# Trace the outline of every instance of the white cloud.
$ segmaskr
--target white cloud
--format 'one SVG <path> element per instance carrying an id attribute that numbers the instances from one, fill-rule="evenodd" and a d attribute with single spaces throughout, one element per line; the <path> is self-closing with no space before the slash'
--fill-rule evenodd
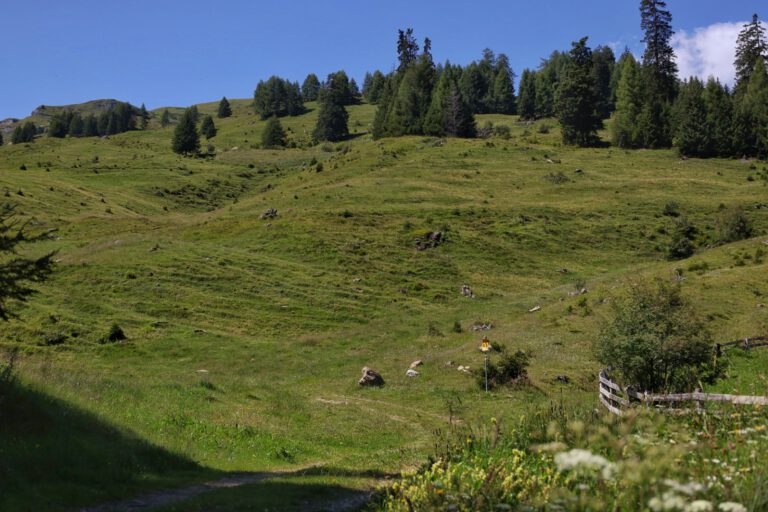
<path id="1" fill-rule="evenodd" d="M 705 79 L 711 76 L 718 77 L 722 83 L 733 84 L 735 76 L 734 65 L 736 41 L 739 34 L 746 22 L 737 22 L 735 23 L 719 23 L 695 29 L 692 33 L 680 31 L 673 36 L 672 42 L 677 58 L 680 79 L 695 76 Z"/>

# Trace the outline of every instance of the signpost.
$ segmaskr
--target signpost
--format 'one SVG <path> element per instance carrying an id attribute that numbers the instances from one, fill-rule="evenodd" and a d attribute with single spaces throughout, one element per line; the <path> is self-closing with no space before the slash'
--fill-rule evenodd
<path id="1" fill-rule="evenodd" d="M 489 353 L 491 348 L 490 341 L 486 335 L 481 342 L 480 351 L 484 353 L 485 357 L 485 362 L 484 366 L 485 372 L 485 386 L 486 394 L 488 391 L 488 369 Z"/>

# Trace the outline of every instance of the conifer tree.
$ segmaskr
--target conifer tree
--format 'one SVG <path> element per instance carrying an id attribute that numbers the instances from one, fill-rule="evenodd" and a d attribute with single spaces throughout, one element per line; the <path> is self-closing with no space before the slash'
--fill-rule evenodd
<path id="1" fill-rule="evenodd" d="M 61 112 L 51 118 L 48 130 L 48 136 L 55 138 L 62 138 L 66 136 L 68 132 L 69 126 L 69 121 L 70 117 L 68 112 Z"/>
<path id="2" fill-rule="evenodd" d="M 140 128 L 144 131 L 147 127 L 149 119 L 149 114 L 144 104 L 145 103 L 142 103 L 139 114 L 140 122 Z"/>
<path id="3" fill-rule="evenodd" d="M 500 54 L 496 61 L 496 66 L 494 70 L 494 77 L 492 89 L 493 94 L 491 103 L 492 107 L 490 110 L 495 113 L 511 115 L 516 113 L 516 103 L 514 83 L 514 74 L 509 65 L 509 61 L 505 54 Z"/>
<path id="4" fill-rule="evenodd" d="M 766 32 L 757 14 L 753 14 L 752 21 L 744 26 L 737 39 L 736 56 L 734 64 L 736 71 L 736 89 L 739 93 L 749 82 L 750 76 L 757 62 L 758 58 L 762 57 L 768 60 L 768 41 L 766 38 Z"/>
<path id="5" fill-rule="evenodd" d="M 189 155 L 197 153 L 199 149 L 199 137 L 196 126 L 194 107 L 190 107 L 185 110 L 181 118 L 174 131 L 172 142 L 172 148 L 175 153 L 185 155 Z"/>
<path id="6" fill-rule="evenodd" d="M 303 83 L 301 88 L 302 92 L 303 100 L 307 102 L 317 101 L 321 85 L 318 77 L 313 73 L 308 74 Z"/>
<path id="7" fill-rule="evenodd" d="M 98 123 L 95 115 L 91 114 L 84 119 L 83 136 L 88 137 L 99 136 Z"/>
<path id="8" fill-rule="evenodd" d="M 471 109 L 461 94 L 457 76 L 457 68 L 446 62 L 437 85 L 432 95 L 431 104 L 424 121 L 424 133 L 437 136 L 475 137 L 475 124 Z"/>
<path id="9" fill-rule="evenodd" d="M 603 119 L 608 118 L 614 109 L 614 100 L 612 96 L 611 86 L 611 82 L 615 65 L 615 56 L 611 48 L 606 46 L 599 46 L 592 52 L 592 73 L 595 86 L 595 93 L 599 115 Z"/>
<path id="10" fill-rule="evenodd" d="M 712 156 L 728 157 L 734 154 L 733 145 L 733 111 L 732 100 L 727 88 L 714 78 L 709 78 L 703 96 L 707 113 L 707 128 L 712 148 Z"/>
<path id="11" fill-rule="evenodd" d="M 405 31 L 401 30 L 398 31 L 398 38 L 397 49 L 399 65 L 398 72 L 402 72 L 416 61 L 419 49 L 419 45 L 413 35 L 413 29 L 408 27 Z"/>
<path id="12" fill-rule="evenodd" d="M 18 124 L 15 128 L 12 133 L 11 139 L 11 143 L 14 144 L 18 144 L 23 143 L 23 130 L 22 125 Z"/>
<path id="13" fill-rule="evenodd" d="M 68 135 L 71 137 L 80 137 L 84 135 L 84 121 L 79 113 L 74 113 L 70 121 L 68 128 Z"/>
<path id="14" fill-rule="evenodd" d="M 161 127 L 165 128 L 166 127 L 170 124 L 170 115 L 168 110 L 164 109 L 163 113 L 162 113 L 160 121 Z"/>
<path id="15" fill-rule="evenodd" d="M 196 124 L 198 123 L 200 116 L 198 109 L 196 105 L 194 105 L 190 107 L 189 106 L 188 110 L 193 122 Z"/>
<path id="16" fill-rule="evenodd" d="M 222 97 L 220 101 L 218 106 L 217 117 L 220 118 L 229 118 L 232 114 L 231 106 L 229 102 L 226 97 Z"/>
<path id="17" fill-rule="evenodd" d="M 343 77 L 332 75 L 328 79 L 328 83 L 325 88 L 321 89 L 318 101 L 320 105 L 317 122 L 313 132 L 313 136 L 316 141 L 337 141 L 345 139 L 349 135 L 348 126 L 348 113 L 344 107 L 345 97 L 345 92 L 343 86 Z"/>
<path id="18" fill-rule="evenodd" d="M 708 131 L 706 104 L 704 100 L 704 86 L 698 78 L 692 78 L 680 85 L 679 92 L 674 107 L 674 142 L 681 155 L 702 157 L 711 156 L 712 144 Z"/>
<path id="19" fill-rule="evenodd" d="M 376 70 L 372 76 L 371 84 L 367 92 L 363 94 L 367 101 L 372 104 L 377 104 L 381 97 L 385 85 L 386 79 L 385 75 L 380 71 Z"/>
<path id="20" fill-rule="evenodd" d="M 208 115 L 203 118 L 201 126 L 200 133 L 206 137 L 206 139 L 210 139 L 216 136 L 217 132 L 217 128 L 215 126 L 212 116 Z"/>
<path id="21" fill-rule="evenodd" d="M 367 101 L 371 87 L 373 83 L 373 76 L 370 71 L 367 71 L 364 76 L 362 89 L 361 94 Z"/>
<path id="22" fill-rule="evenodd" d="M 29 121 L 22 126 L 20 134 L 21 134 L 21 141 L 19 142 L 25 143 L 29 143 L 34 142 L 35 135 L 37 134 L 37 126 L 33 122 Z"/>
<path id="23" fill-rule="evenodd" d="M 659 96 L 662 101 L 672 101 L 676 95 L 677 73 L 674 51 L 671 45 L 671 38 L 674 33 L 672 29 L 672 15 L 666 8 L 666 2 L 662 0 L 641 0 L 640 10 L 641 14 L 641 27 L 645 35 L 643 41 L 646 45 L 643 57 L 643 65 L 651 70 L 648 74 L 650 93 Z"/>
<path id="24" fill-rule="evenodd" d="M 637 127 L 638 120 L 642 109 L 643 95 L 640 73 L 640 66 L 631 54 L 625 54 L 621 65 L 620 80 L 618 84 L 616 107 L 612 127 L 612 143 L 623 148 L 635 148 L 639 146 Z"/>
<path id="25" fill-rule="evenodd" d="M 262 131 L 261 143 L 262 147 L 266 148 L 283 147 L 286 145 L 286 134 L 278 118 L 273 116 L 267 121 L 263 133 Z"/>
<path id="26" fill-rule="evenodd" d="M 670 147 L 672 142 L 670 116 L 671 118 L 671 107 L 669 103 L 664 101 L 656 95 L 652 95 L 644 101 L 640 114 L 637 121 L 637 135 L 638 147 L 657 149 Z M 643 81 L 643 87 L 648 83 Z M 640 71 L 646 71 L 642 67 Z M 641 72 L 641 77 L 645 74 Z"/>
<path id="27" fill-rule="evenodd" d="M 750 76 L 749 81 L 744 92 L 736 97 L 733 126 L 734 136 L 734 148 L 737 153 L 742 155 L 764 157 L 768 156 L 768 74 L 763 57 L 757 59 L 755 66 Z"/>
<path id="28" fill-rule="evenodd" d="M 518 113 L 522 119 L 527 120 L 535 119 L 536 111 L 536 83 L 535 72 L 526 68 L 521 75 L 518 100 Z"/>
<path id="29" fill-rule="evenodd" d="M 595 85 L 592 73 L 592 52 L 586 44 L 588 37 L 574 43 L 558 89 L 555 108 L 557 117 L 561 124 L 563 143 L 571 145 L 586 146 L 594 145 L 598 141 L 597 130 L 602 127 L 602 121 L 597 108 L 597 100 L 595 96 Z"/>

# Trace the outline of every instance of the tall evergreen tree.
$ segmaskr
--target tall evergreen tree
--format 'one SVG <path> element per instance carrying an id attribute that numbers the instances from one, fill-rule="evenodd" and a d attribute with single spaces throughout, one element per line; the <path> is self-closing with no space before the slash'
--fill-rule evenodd
<path id="1" fill-rule="evenodd" d="M 54 115 L 51 119 L 48 130 L 48 137 L 62 138 L 67 135 L 69 128 L 69 123 L 71 116 L 69 112 L 61 112 L 61 113 Z"/>
<path id="2" fill-rule="evenodd" d="M 570 145 L 587 146 L 593 145 L 598 141 L 597 132 L 602 126 L 602 120 L 597 109 L 598 103 L 595 94 L 595 88 L 594 77 L 592 73 L 592 52 L 586 43 L 588 38 L 584 37 L 579 41 L 573 43 L 569 61 L 565 68 L 557 93 L 555 111 L 561 125 L 563 142 Z"/>
<path id="3" fill-rule="evenodd" d="M 163 113 L 162 113 L 160 121 L 161 127 L 165 128 L 166 127 L 170 124 L 170 114 L 168 110 L 164 109 Z"/>
<path id="4" fill-rule="evenodd" d="M 93 137 L 99 135 L 98 127 L 98 123 L 95 115 L 91 114 L 84 119 L 83 136 L 88 137 Z"/>
<path id="5" fill-rule="evenodd" d="M 615 55 L 611 48 L 606 46 L 599 46 L 592 52 L 592 73 L 595 86 L 595 94 L 597 102 L 597 108 L 601 118 L 604 119 L 608 118 L 614 109 L 614 98 L 612 97 L 611 82 L 615 65 Z"/>
<path id="6" fill-rule="evenodd" d="M 757 59 L 755 66 L 750 76 L 749 81 L 744 92 L 736 97 L 733 126 L 734 136 L 734 150 L 743 155 L 764 157 L 768 156 L 768 74 L 763 57 Z"/>
<path id="7" fill-rule="evenodd" d="M 711 152 L 713 156 L 727 157 L 733 155 L 733 109 L 731 97 L 727 88 L 714 78 L 710 78 L 707 83 L 703 94 L 707 115 L 707 128 L 712 148 Z"/>
<path id="8" fill-rule="evenodd" d="M 535 72 L 526 68 L 521 75 L 518 100 L 518 113 L 522 119 L 529 120 L 535 119 L 536 115 L 536 81 Z"/>
<path id="9" fill-rule="evenodd" d="M 363 91 L 363 95 L 368 102 L 372 104 L 377 104 L 381 97 L 387 79 L 381 71 L 377 70 L 372 75 L 371 84 L 367 92 Z"/>
<path id="10" fill-rule="evenodd" d="M 141 104 L 139 115 L 140 123 L 140 127 L 142 130 L 146 129 L 148 124 L 149 118 L 149 114 L 144 104 L 144 103 Z"/>
<path id="11" fill-rule="evenodd" d="M 200 133 L 206 137 L 206 139 L 210 139 L 216 136 L 217 132 L 212 116 L 208 115 L 203 118 L 200 130 Z"/>
<path id="12" fill-rule="evenodd" d="M 424 121 L 424 133 L 437 136 L 475 137 L 475 124 L 471 108 L 462 96 L 458 80 L 457 68 L 446 62 L 432 97 L 431 104 Z"/>
<path id="13" fill-rule="evenodd" d="M 398 72 L 404 71 L 407 68 L 414 64 L 417 58 L 419 50 L 419 46 L 413 34 L 413 29 L 408 27 L 405 31 L 401 30 L 398 31 L 398 37 L 397 50 L 399 63 Z"/>
<path id="14" fill-rule="evenodd" d="M 260 81 L 257 85 L 254 95 L 254 106 L 256 113 L 260 115 L 261 119 L 265 120 L 273 116 L 281 117 L 286 115 L 291 116 L 296 116 L 303 112 L 303 101 L 300 87 L 298 83 L 292 83 L 276 76 L 272 76 L 266 81 Z"/>
<path id="15" fill-rule="evenodd" d="M 345 139 L 349 135 L 348 126 L 348 113 L 344 105 L 346 92 L 343 87 L 343 77 L 335 75 L 328 76 L 328 84 L 321 90 L 318 101 L 320 105 L 316 125 L 312 135 L 316 141 L 337 141 Z"/>
<path id="16" fill-rule="evenodd" d="M 640 66 L 632 55 L 628 53 L 623 56 L 621 66 L 620 79 L 617 89 L 616 109 L 613 120 L 612 129 L 612 143 L 623 148 L 635 148 L 639 146 L 637 126 L 643 103 L 643 95 Z"/>
<path id="17" fill-rule="evenodd" d="M 569 55 L 562 52 L 554 51 L 549 58 L 543 61 L 538 72 L 536 74 L 536 118 L 552 117 L 554 114 L 555 97 L 561 77 L 569 59 Z"/>
<path id="18" fill-rule="evenodd" d="M 186 109 L 182 115 L 180 120 L 175 129 L 172 141 L 172 148 L 174 152 L 178 154 L 189 155 L 197 153 L 199 149 L 199 136 L 196 125 L 194 106 Z"/>
<path id="19" fill-rule="evenodd" d="M 37 126 L 33 122 L 29 121 L 24 123 L 24 125 L 20 127 L 20 138 L 19 142 L 24 143 L 29 143 L 34 142 L 34 139 L 37 133 Z M 14 140 L 14 145 L 16 142 Z"/>
<path id="20" fill-rule="evenodd" d="M 14 144 L 19 144 L 24 142 L 23 139 L 23 129 L 21 123 L 14 128 L 11 138 L 11 143 Z"/>
<path id="21" fill-rule="evenodd" d="M 664 101 L 672 101 L 676 95 L 677 73 L 677 68 L 674 51 L 671 45 L 671 38 L 674 33 L 672 29 L 672 15 L 666 8 L 666 2 L 662 0 L 641 0 L 640 10 L 641 14 L 641 27 L 645 35 L 643 41 L 646 45 L 643 57 L 643 65 L 650 69 L 648 85 L 652 88 L 650 93 L 659 95 Z"/>
<path id="22" fill-rule="evenodd" d="M 759 58 L 768 59 L 768 41 L 766 38 L 766 31 L 757 14 L 753 14 L 752 21 L 744 26 L 737 39 L 736 56 L 734 64 L 736 71 L 736 89 L 739 93 L 749 82 L 750 76 Z"/>
<path id="23" fill-rule="evenodd" d="M 687 156 L 707 157 L 712 155 L 712 142 L 708 129 L 706 104 L 704 98 L 704 85 L 698 78 L 691 78 L 680 86 L 673 113 L 674 121 L 674 142 L 681 154 Z"/>
<path id="24" fill-rule="evenodd" d="M 198 108 L 196 105 L 193 105 L 187 109 L 189 112 L 190 116 L 196 125 L 199 121 L 200 116 Z"/>
<path id="25" fill-rule="evenodd" d="M 517 113 L 514 83 L 514 74 L 509 64 L 509 60 L 506 55 L 500 54 L 496 60 L 492 89 L 491 112 L 510 115 Z"/>
<path id="26" fill-rule="evenodd" d="M 261 141 L 262 147 L 266 148 L 283 147 L 286 145 L 286 133 L 277 117 L 273 117 L 268 120 L 262 133 Z"/>
<path id="27" fill-rule="evenodd" d="M 232 111 L 230 103 L 226 97 L 222 97 L 218 105 L 217 118 L 227 118 L 232 115 Z"/>
<path id="28" fill-rule="evenodd" d="M 303 99 L 306 103 L 307 102 L 317 101 L 321 85 L 319 79 L 315 73 L 308 74 L 303 83 L 301 88 Z"/>
<path id="29" fill-rule="evenodd" d="M 68 128 L 68 135 L 71 137 L 80 137 L 84 135 L 84 121 L 79 113 L 74 113 L 70 121 Z"/>

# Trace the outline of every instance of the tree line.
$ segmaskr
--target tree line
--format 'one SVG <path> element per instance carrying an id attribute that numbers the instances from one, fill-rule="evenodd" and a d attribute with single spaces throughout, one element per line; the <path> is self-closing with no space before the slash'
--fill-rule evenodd
<path id="1" fill-rule="evenodd" d="M 137 118 L 142 129 L 146 128 L 149 115 L 143 104 L 139 109 L 125 102 L 119 102 L 111 108 L 102 112 L 98 116 L 91 114 L 84 117 L 79 113 L 67 110 L 58 113 L 51 118 L 48 130 L 48 136 L 56 138 L 73 137 L 88 137 L 113 135 L 137 129 Z"/>

